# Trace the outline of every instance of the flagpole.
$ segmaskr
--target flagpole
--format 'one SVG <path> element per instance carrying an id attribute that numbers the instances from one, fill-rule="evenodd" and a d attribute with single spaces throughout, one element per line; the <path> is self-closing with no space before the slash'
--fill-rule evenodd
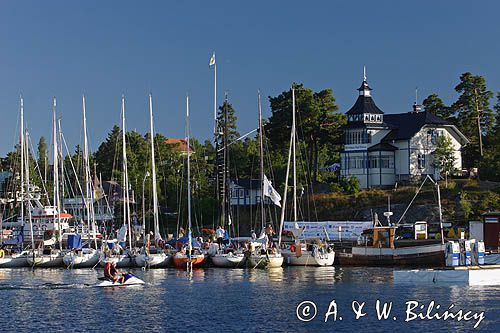
<path id="1" fill-rule="evenodd" d="M 216 100 L 217 96 L 217 68 L 216 61 L 215 59 L 214 66 L 214 134 L 216 137 L 217 129 L 217 104 Z M 215 56 L 215 51 L 214 53 L 214 58 Z"/>

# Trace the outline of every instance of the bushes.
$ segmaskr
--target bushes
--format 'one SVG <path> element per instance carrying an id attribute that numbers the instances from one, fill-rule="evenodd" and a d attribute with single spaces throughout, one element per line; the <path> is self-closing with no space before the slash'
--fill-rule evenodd
<path id="1" fill-rule="evenodd" d="M 354 176 L 350 175 L 351 176 L 341 178 L 340 182 L 340 186 L 345 194 L 355 194 L 359 192 L 361 188 L 360 189 L 360 184 L 358 178 Z"/>

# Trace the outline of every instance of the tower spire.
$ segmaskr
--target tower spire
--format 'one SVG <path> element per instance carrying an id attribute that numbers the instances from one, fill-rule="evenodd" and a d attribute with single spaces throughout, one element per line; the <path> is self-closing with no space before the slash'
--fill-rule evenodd
<path id="1" fill-rule="evenodd" d="M 366 71 L 366 67 L 364 64 L 363 69 L 363 81 L 366 82 L 367 80 Z"/>

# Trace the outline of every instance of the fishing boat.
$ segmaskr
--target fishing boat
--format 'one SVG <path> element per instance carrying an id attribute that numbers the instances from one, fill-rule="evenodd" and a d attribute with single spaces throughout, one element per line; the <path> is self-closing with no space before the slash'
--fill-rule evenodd
<path id="1" fill-rule="evenodd" d="M 386 266 L 416 266 L 437 267 L 444 266 L 445 262 L 445 252 L 446 248 L 443 235 L 443 222 L 440 195 L 440 188 L 438 183 L 433 180 L 429 175 L 424 180 L 410 203 L 396 224 L 391 223 L 390 218 L 393 214 L 390 210 L 390 203 L 388 211 L 383 214 L 387 217 L 387 225 L 382 225 L 376 217 L 373 227 L 364 231 L 360 238 L 357 245 L 352 247 L 350 251 L 337 252 L 336 263 L 340 265 Z M 434 239 L 428 239 L 427 222 L 423 221 L 418 221 L 413 225 L 414 233 L 414 239 L 400 239 L 398 233 L 402 226 L 400 222 L 423 186 L 427 180 L 430 180 L 437 189 L 437 196 L 439 211 L 440 232 L 438 237 Z"/>
<path id="2" fill-rule="evenodd" d="M 151 249 L 149 235 L 148 233 L 146 243 L 141 253 L 135 257 L 136 266 L 143 267 L 154 268 L 167 267 L 172 257 L 157 245 L 164 243 L 161 237 L 159 225 L 158 203 L 157 190 L 156 169 L 155 162 L 154 139 L 153 113 L 152 104 L 152 96 L 150 93 L 149 98 L 150 132 L 150 139 L 152 174 L 153 203 L 154 237 L 155 246 Z M 144 231 L 145 233 L 145 226 L 143 226 Z"/>
<path id="3" fill-rule="evenodd" d="M 278 248 L 275 247 L 269 248 L 268 244 L 272 242 L 265 233 L 264 225 L 265 223 L 265 212 L 264 199 L 266 196 L 271 198 L 274 203 L 277 199 L 278 204 L 280 199 L 276 191 L 274 190 L 264 174 L 263 137 L 262 114 L 260 92 L 258 98 L 259 120 L 259 134 L 260 156 L 260 169 L 261 191 L 261 198 L 260 203 L 262 232 L 260 237 L 252 242 L 251 242 L 247 265 L 251 268 L 274 268 L 282 266 L 284 259 Z"/>
<path id="4" fill-rule="evenodd" d="M 204 264 L 205 260 L 205 254 L 201 252 L 201 246 L 197 241 L 193 239 L 192 234 L 191 207 L 191 190 L 190 167 L 190 141 L 189 118 L 189 98 L 187 95 L 186 100 L 186 126 L 187 148 L 187 200 L 188 234 L 185 245 L 181 240 L 180 245 L 180 250 L 173 256 L 173 260 L 175 267 L 185 269 L 191 271 L 194 267 L 198 267 Z"/>

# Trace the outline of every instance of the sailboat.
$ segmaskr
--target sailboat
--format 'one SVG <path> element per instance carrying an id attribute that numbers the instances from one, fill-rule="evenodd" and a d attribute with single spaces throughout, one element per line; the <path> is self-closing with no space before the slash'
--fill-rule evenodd
<path id="1" fill-rule="evenodd" d="M 102 252 L 100 260 L 100 265 L 104 267 L 107 262 L 111 262 L 116 263 L 116 267 L 121 268 L 134 266 L 135 262 L 132 250 L 131 222 L 130 201 L 129 192 L 128 169 L 127 165 L 126 142 L 125 111 L 125 97 L 122 96 L 121 110 L 122 130 L 122 150 L 123 190 L 123 224 L 118 233 L 117 239 L 113 240 L 109 240 L 103 244 L 104 251 Z M 128 239 L 128 250 L 121 247 L 120 243 L 125 244 Z"/>
<path id="2" fill-rule="evenodd" d="M 98 263 L 100 258 L 100 254 L 97 248 L 96 230 L 94 208 L 94 190 L 92 186 L 90 171 L 87 131 L 86 114 L 85 96 L 82 96 L 83 129 L 84 131 L 84 153 L 83 158 L 84 162 L 85 182 L 85 194 L 84 201 L 88 225 L 87 226 L 88 236 L 87 247 L 82 247 L 81 240 L 82 235 L 75 234 L 71 235 L 68 235 L 68 247 L 72 251 L 67 252 L 63 258 L 63 261 L 66 267 L 71 268 L 90 268 L 95 267 Z M 93 239 L 94 247 L 91 246 L 92 237 Z"/>
<path id="3" fill-rule="evenodd" d="M 299 240 L 304 229 L 298 227 L 297 222 L 297 199 L 296 190 L 297 186 L 296 181 L 296 126 L 295 93 L 295 89 L 292 87 L 292 118 L 291 141 L 288 159 L 286 179 L 285 182 L 284 203 L 282 208 L 280 225 L 283 226 L 289 173 L 290 165 L 290 156 L 293 155 L 293 217 L 295 224 L 295 228 L 291 230 L 295 240 L 293 245 L 281 251 L 287 265 L 296 266 L 332 266 L 335 258 L 335 252 L 330 248 L 328 244 L 319 241 L 312 244 L 308 244 Z M 278 245 L 281 247 L 282 228 L 280 227 Z"/>
<path id="4" fill-rule="evenodd" d="M 42 267 L 46 268 L 51 267 L 59 267 L 63 266 L 63 261 L 64 253 L 62 249 L 62 235 L 61 220 L 65 218 L 66 222 L 71 216 L 65 213 L 61 213 L 60 191 L 59 174 L 59 157 L 57 133 L 56 110 L 56 100 L 54 96 L 53 103 L 53 164 L 54 180 L 53 207 L 44 207 L 45 213 L 52 214 L 51 218 L 53 221 L 53 229 L 49 230 L 49 235 L 51 238 L 47 240 L 43 240 L 38 247 L 33 249 L 27 259 L 29 265 L 33 267 Z M 29 205 L 31 205 L 31 201 L 29 199 Z M 30 214 L 30 221 L 32 217 Z"/>
<path id="5" fill-rule="evenodd" d="M 182 246 L 182 249 L 174 255 L 173 259 L 174 265 L 178 268 L 184 268 L 189 270 L 194 267 L 201 266 L 205 260 L 205 255 L 200 250 L 198 242 L 192 240 L 191 207 L 191 190 L 190 167 L 190 142 L 189 119 L 189 98 L 187 95 L 186 100 L 186 119 L 187 153 L 187 190 L 188 198 L 187 202 L 188 218 L 188 229 L 187 246 Z"/>
<path id="6" fill-rule="evenodd" d="M 226 222 L 229 229 L 231 225 L 231 217 L 229 189 L 229 162 L 228 139 L 228 129 L 227 125 L 228 121 L 227 106 L 227 99 L 222 109 L 224 120 L 218 124 L 218 133 L 222 133 L 222 148 L 221 148 L 223 156 L 222 175 L 222 197 L 220 201 L 221 205 L 221 225 L 222 227 Z M 232 268 L 243 268 L 245 263 L 246 258 L 243 252 L 237 249 L 229 248 L 219 248 L 218 244 L 212 243 L 208 251 L 213 265 L 217 267 Z M 216 136 L 217 143 L 220 142 Z"/>
<path id="7" fill-rule="evenodd" d="M 264 198 L 269 195 L 264 189 L 268 181 L 264 174 L 263 137 L 262 114 L 260 92 L 258 98 L 259 120 L 259 134 L 260 156 L 260 170 L 261 192 L 261 201 L 260 199 L 262 235 L 259 238 L 251 243 L 251 250 L 248 259 L 248 266 L 251 268 L 277 268 L 282 266 L 283 262 L 283 257 L 279 251 L 279 248 L 267 249 L 268 239 L 264 232 L 265 216 Z"/>
<path id="8" fill-rule="evenodd" d="M 160 233 L 159 226 L 158 201 L 157 194 L 156 168 L 155 165 L 154 138 L 153 116 L 152 105 L 152 96 L 150 93 L 149 98 L 150 131 L 151 157 L 152 169 L 151 176 L 152 174 L 153 194 L 153 207 L 154 229 L 154 246 L 150 246 L 149 235 L 148 236 L 148 240 L 140 254 L 135 257 L 136 266 L 154 268 L 167 267 L 171 258 L 171 256 L 165 253 L 164 249 L 157 246 L 162 240 Z"/>
<path id="9" fill-rule="evenodd" d="M 26 148 L 24 142 L 24 112 L 23 99 L 21 96 L 20 103 L 20 142 L 21 168 L 20 172 L 21 186 L 21 200 L 20 219 L 21 225 L 18 234 L 14 237 L 8 240 L 3 240 L 3 225 L 1 226 L 0 231 L 2 234 L 1 244 L 3 248 L 0 253 L 0 268 L 7 268 L 24 267 L 28 266 L 27 258 L 28 254 L 28 251 L 23 251 L 25 219 L 24 214 L 24 210 L 25 195 L 24 191 L 25 183 L 24 184 L 25 169 L 24 165 L 25 161 L 25 155 L 24 153 Z M 4 224 L 2 222 L 0 219 L 0 224 Z"/>

